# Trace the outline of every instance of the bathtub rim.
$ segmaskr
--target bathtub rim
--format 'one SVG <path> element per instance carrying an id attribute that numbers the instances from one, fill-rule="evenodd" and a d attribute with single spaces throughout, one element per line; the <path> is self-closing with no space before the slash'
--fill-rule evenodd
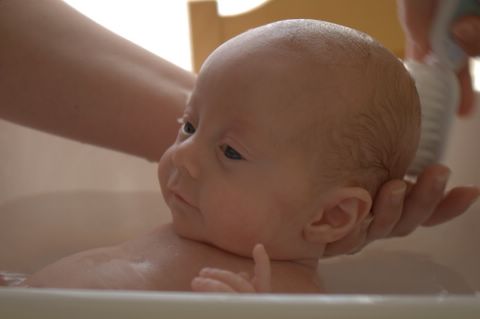
<path id="1" fill-rule="evenodd" d="M 480 294 L 472 295 L 291 295 L 278 294 L 258 295 L 203 294 L 180 292 L 151 292 L 104 290 L 68 289 L 0 288 L 0 317 L 5 318 L 66 318 L 104 317 L 127 318 L 137 317 L 144 318 L 158 318 L 165 315 L 182 318 L 192 317 L 197 318 L 244 318 L 250 316 L 284 318 L 306 318 L 319 317 L 352 318 L 352 313 L 357 318 L 406 318 L 424 318 L 428 316 L 439 318 L 476 318 L 480 317 Z"/>

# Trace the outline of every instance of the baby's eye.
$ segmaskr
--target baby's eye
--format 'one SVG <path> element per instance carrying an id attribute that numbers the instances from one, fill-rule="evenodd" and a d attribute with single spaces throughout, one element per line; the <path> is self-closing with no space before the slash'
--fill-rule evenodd
<path id="1" fill-rule="evenodd" d="M 194 134 L 196 130 L 195 128 L 190 122 L 186 121 L 182 123 L 182 132 L 186 135 L 192 135 Z"/>
<path id="2" fill-rule="evenodd" d="M 222 145 L 221 148 L 226 158 L 233 160 L 242 160 L 244 159 L 243 156 L 234 149 L 228 145 Z"/>

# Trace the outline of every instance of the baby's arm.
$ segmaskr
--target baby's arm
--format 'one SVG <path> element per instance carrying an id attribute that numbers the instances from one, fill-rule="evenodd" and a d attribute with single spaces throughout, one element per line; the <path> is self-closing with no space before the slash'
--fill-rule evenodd
<path id="1" fill-rule="evenodd" d="M 254 277 L 250 278 L 247 273 L 239 273 L 237 274 L 230 271 L 214 268 L 204 268 L 200 271 L 198 276 L 193 279 L 191 283 L 192 290 L 198 292 L 219 292 L 242 293 L 267 293 L 271 291 L 271 269 L 270 260 L 263 245 L 258 243 L 254 248 L 252 253 L 255 265 L 254 268 Z"/>

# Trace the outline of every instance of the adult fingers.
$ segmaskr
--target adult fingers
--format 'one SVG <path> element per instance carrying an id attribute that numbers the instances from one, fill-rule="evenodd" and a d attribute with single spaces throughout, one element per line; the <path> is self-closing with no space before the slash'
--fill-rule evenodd
<path id="1" fill-rule="evenodd" d="M 392 231 L 391 236 L 404 236 L 410 233 L 427 220 L 428 220 L 435 210 L 436 207 L 444 197 L 444 190 L 450 174 L 450 170 L 446 167 L 439 164 L 428 166 L 419 177 L 407 196 L 404 203 L 404 207 L 402 217 Z"/>
<path id="2" fill-rule="evenodd" d="M 371 241 L 376 239 L 388 237 L 402 216 L 403 206 L 407 186 L 404 181 L 396 180 L 392 180 L 385 183 L 378 192 L 375 199 L 372 211 L 374 218 L 368 230 L 367 241 Z"/>
<path id="3" fill-rule="evenodd" d="M 473 88 L 471 75 L 470 70 L 470 64 L 468 63 L 463 67 L 462 67 L 457 74 L 459 80 L 460 88 L 460 103 L 458 107 L 458 115 L 463 116 L 467 116 L 472 114 L 474 109 L 475 103 L 475 96 Z"/>
<path id="4" fill-rule="evenodd" d="M 465 16 L 459 19 L 454 23 L 452 28 L 452 32 L 456 40 L 465 52 L 470 56 L 480 56 L 480 16 L 471 15 L 469 16 Z"/>
<path id="5" fill-rule="evenodd" d="M 444 198 L 439 204 L 435 210 L 434 214 L 427 220 L 423 224 L 423 226 L 432 226 L 440 224 L 450 220 L 462 214 L 477 200 L 480 195 L 480 188 L 473 186 L 471 187 L 457 187 L 451 190 Z"/>
<path id="6" fill-rule="evenodd" d="M 416 0 L 397 0 L 398 14 L 399 21 L 407 37 L 413 38 L 420 42 L 428 43 L 430 25 L 435 13 L 436 7 L 436 0 L 424 0 L 420 1 Z"/>
<path id="7" fill-rule="evenodd" d="M 470 56 L 480 56 L 480 16 L 466 16 L 459 19 L 455 22 L 452 28 L 452 32 L 456 40 L 465 52 Z M 472 81 L 468 64 L 459 72 L 458 76 L 461 88 L 461 92 L 462 100 L 457 113 L 462 116 L 466 116 L 471 114 L 474 108 L 475 100 L 474 92 L 472 86 Z"/>

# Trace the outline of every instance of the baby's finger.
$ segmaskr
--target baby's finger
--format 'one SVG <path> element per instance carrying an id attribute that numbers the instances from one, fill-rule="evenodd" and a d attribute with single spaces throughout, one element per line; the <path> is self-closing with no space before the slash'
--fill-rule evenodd
<path id="1" fill-rule="evenodd" d="M 437 207 L 434 213 L 427 221 L 422 224 L 425 226 L 432 226 L 440 224 L 450 220 L 462 214 L 477 200 L 480 195 L 480 189 L 477 187 L 471 186 L 473 187 L 457 187 L 452 189 L 445 197 L 440 203 Z"/>
<path id="2" fill-rule="evenodd" d="M 251 293 L 256 292 L 251 282 L 242 276 L 229 271 L 213 268 L 203 268 L 199 273 L 200 278 L 206 278 L 213 279 L 217 281 L 222 282 L 232 288 L 235 292 Z"/>
<path id="3" fill-rule="evenodd" d="M 271 292 L 271 268 L 270 259 L 263 245 L 258 243 L 253 250 L 253 256 L 255 264 L 254 273 L 254 285 L 257 292 Z"/>
<path id="4" fill-rule="evenodd" d="M 403 215 L 395 227 L 392 232 L 392 236 L 404 236 L 409 234 L 413 231 L 420 225 L 430 218 L 430 217 L 434 212 L 436 207 L 443 198 L 446 185 L 450 172 L 448 168 L 442 165 L 436 164 L 426 168 L 417 181 L 406 198 L 404 205 Z"/>
<path id="5" fill-rule="evenodd" d="M 192 291 L 197 292 L 217 292 L 234 293 L 236 292 L 233 288 L 222 282 L 214 279 L 208 278 L 198 277 L 196 277 L 192 280 L 191 285 Z"/>
<path id="6" fill-rule="evenodd" d="M 241 272 L 237 273 L 238 275 L 249 281 L 251 280 L 251 278 L 249 274 L 245 272 Z"/>

